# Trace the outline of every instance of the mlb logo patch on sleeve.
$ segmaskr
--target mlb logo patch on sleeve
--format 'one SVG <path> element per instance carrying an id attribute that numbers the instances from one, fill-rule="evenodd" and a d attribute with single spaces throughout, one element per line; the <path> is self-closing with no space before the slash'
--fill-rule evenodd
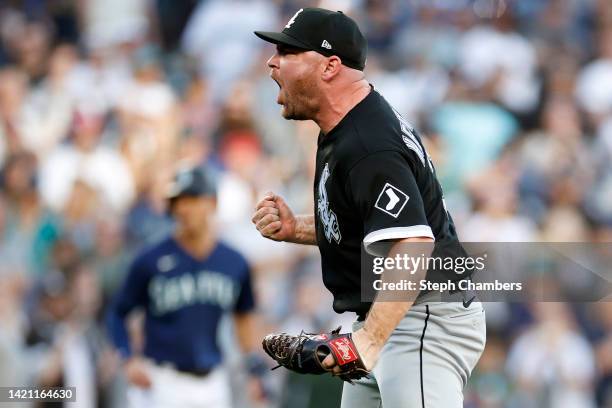
<path id="1" fill-rule="evenodd" d="M 399 189 L 388 183 L 386 183 L 379 195 L 375 204 L 375 208 L 376 208 L 396 218 L 397 218 L 400 213 L 410 198 Z"/>

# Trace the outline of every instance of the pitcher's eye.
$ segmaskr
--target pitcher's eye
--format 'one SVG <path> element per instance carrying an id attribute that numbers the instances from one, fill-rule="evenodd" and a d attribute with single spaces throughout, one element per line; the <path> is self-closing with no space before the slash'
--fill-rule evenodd
<path id="1" fill-rule="evenodd" d="M 297 54 L 303 52 L 304 50 L 297 48 L 289 46 L 283 45 L 277 45 L 277 53 L 282 56 L 292 54 Z"/>

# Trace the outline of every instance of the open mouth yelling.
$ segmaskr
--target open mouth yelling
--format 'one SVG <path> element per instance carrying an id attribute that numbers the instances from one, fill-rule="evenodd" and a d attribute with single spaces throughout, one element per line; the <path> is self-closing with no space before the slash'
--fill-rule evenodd
<path id="1" fill-rule="evenodd" d="M 271 75 L 270 74 L 271 79 L 276 83 L 279 88 L 279 90 L 277 98 L 277 104 L 282 105 L 281 92 L 282 94 L 282 87 L 279 81 Z"/>

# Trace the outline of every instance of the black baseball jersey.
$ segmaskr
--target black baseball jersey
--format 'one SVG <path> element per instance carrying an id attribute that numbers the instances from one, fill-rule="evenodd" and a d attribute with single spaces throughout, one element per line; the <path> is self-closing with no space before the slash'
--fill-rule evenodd
<path id="1" fill-rule="evenodd" d="M 372 303 L 361 303 L 361 245 L 367 248 L 375 242 L 413 237 L 431 237 L 436 241 L 434 252 L 441 256 L 439 248 L 458 248 L 462 253 L 453 222 L 445 207 L 442 190 L 437 180 L 434 168 L 417 133 L 388 103 L 379 93 L 372 89 L 368 96 L 357 105 L 327 134 L 319 134 L 314 187 L 316 237 L 322 260 L 323 282 L 334 296 L 334 310 L 339 313 L 350 310 L 364 315 Z"/>

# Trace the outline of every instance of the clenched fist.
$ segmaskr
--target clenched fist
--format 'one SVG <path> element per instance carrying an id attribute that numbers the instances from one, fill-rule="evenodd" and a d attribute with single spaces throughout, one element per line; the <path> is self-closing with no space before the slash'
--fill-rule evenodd
<path id="1" fill-rule="evenodd" d="M 252 220 L 260 234 L 265 237 L 277 241 L 295 241 L 297 219 L 282 197 L 279 196 L 269 191 L 257 205 Z"/>

